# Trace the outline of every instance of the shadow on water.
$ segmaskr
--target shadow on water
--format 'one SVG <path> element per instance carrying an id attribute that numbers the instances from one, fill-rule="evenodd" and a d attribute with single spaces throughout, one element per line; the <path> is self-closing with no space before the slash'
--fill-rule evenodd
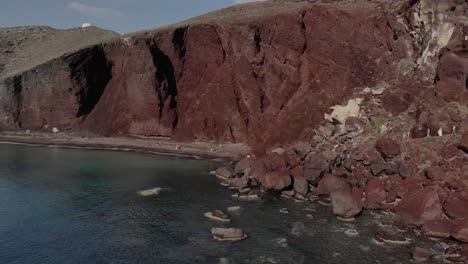
<path id="1" fill-rule="evenodd" d="M 313 204 L 305 205 L 279 199 L 273 196 L 260 203 L 239 203 L 231 198 L 231 192 L 221 187 L 215 177 L 207 174 L 220 164 L 212 161 L 190 160 L 171 157 L 103 151 L 91 151 L 6 145 L 0 145 L 0 263 L 219 263 L 222 257 L 233 263 L 409 263 L 409 249 L 405 247 L 380 247 L 369 242 L 374 230 L 372 215 L 365 215 L 354 223 L 343 223 L 330 216 L 330 208 Z M 222 209 L 241 204 L 242 209 L 239 215 L 233 215 L 233 222 L 227 226 L 243 228 L 249 236 L 247 240 L 236 243 L 223 243 L 215 241 L 209 236 L 211 227 L 224 225 L 206 220 L 203 213 L 216 208 Z M 139 197 L 135 192 L 154 187 L 164 187 L 162 194 L 156 198 Z M 359 233 L 357 237 L 346 236 L 345 230 L 354 229 Z M 314 211 L 313 218 L 305 217 L 307 208 Z M 290 214 L 280 214 L 279 210 L 284 207 L 289 208 Z"/>

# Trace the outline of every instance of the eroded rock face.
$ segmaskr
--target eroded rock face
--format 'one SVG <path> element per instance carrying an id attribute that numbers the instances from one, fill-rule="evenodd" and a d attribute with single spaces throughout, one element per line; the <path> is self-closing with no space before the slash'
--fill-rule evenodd
<path id="1" fill-rule="evenodd" d="M 217 18 L 205 17 L 178 27 L 126 36 L 119 40 L 74 53 L 16 77 L 0 81 L 2 97 L 0 101 L 1 125 L 7 129 L 22 128 L 39 129 L 45 124 L 59 129 L 86 130 L 105 135 L 128 134 L 165 136 L 181 140 L 210 140 L 240 142 L 261 146 L 279 143 L 289 143 L 309 136 L 332 106 L 343 105 L 357 98 L 347 98 L 355 87 L 371 86 L 386 79 L 393 80 L 398 71 L 399 53 L 433 69 L 441 50 L 447 45 L 456 45 L 461 26 L 451 20 L 452 15 L 442 13 L 451 5 L 420 0 L 412 6 L 404 6 L 405 1 L 373 3 L 366 1 L 345 1 L 341 3 L 296 1 L 290 2 L 275 1 L 256 4 L 253 8 L 263 12 L 253 20 L 243 16 L 235 9 L 222 11 Z M 443 62 L 440 67 L 440 83 L 460 74 L 445 71 Z M 410 32 L 412 28 L 424 39 L 422 47 Z M 237 17 L 233 22 L 221 18 L 235 13 Z M 400 16 L 411 17 L 409 24 Z M 359 115 L 354 106 L 351 116 Z M 416 57 L 421 48 L 422 58 Z M 42 82 L 34 82 L 39 75 Z"/>

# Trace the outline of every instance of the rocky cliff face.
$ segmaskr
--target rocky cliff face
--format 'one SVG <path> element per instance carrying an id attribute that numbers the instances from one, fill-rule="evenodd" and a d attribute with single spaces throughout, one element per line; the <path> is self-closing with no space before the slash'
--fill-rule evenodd
<path id="1" fill-rule="evenodd" d="M 77 51 L 0 81 L 0 127 L 4 129 L 39 129 L 55 127 L 64 130 L 85 130 L 105 135 L 128 134 L 165 136 L 180 140 L 208 140 L 247 143 L 254 146 L 273 146 L 311 137 L 332 106 L 342 104 L 351 99 L 356 89 L 387 83 L 392 87 L 388 106 L 403 104 L 403 111 L 425 94 L 429 87 L 436 87 L 436 101 L 442 105 L 448 102 L 465 103 L 468 94 L 467 41 L 467 3 L 463 1 L 350 1 L 272 1 L 250 4 L 221 11 L 167 28 L 125 36 L 117 40 Z"/>

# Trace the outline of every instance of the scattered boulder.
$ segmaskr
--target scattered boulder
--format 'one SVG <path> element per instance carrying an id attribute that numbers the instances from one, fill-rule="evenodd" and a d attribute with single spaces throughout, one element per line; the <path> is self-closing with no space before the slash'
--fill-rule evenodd
<path id="1" fill-rule="evenodd" d="M 301 162 L 301 157 L 292 149 L 288 149 L 284 154 L 284 155 L 286 159 L 287 164 L 288 164 L 293 167 L 299 165 Z"/>
<path id="2" fill-rule="evenodd" d="M 228 179 L 232 178 L 236 176 L 234 171 L 231 167 L 227 166 L 219 168 L 215 171 L 215 174 L 216 176 L 224 179 Z"/>
<path id="3" fill-rule="evenodd" d="M 272 171 L 277 171 L 284 170 L 287 168 L 287 164 L 286 160 L 284 156 L 276 153 L 273 153 L 267 156 L 268 157 L 263 158 L 263 162 L 266 169 Z"/>
<path id="4" fill-rule="evenodd" d="M 218 228 L 216 227 L 211 229 L 211 233 L 214 239 L 221 241 L 239 241 L 244 239 L 248 237 L 247 236 L 242 229 L 236 228 Z"/>
<path id="5" fill-rule="evenodd" d="M 290 175 L 294 178 L 299 177 L 303 177 L 304 175 L 304 167 L 299 165 L 300 166 L 296 166 L 290 169 Z"/>
<path id="6" fill-rule="evenodd" d="M 386 197 L 386 192 L 384 186 L 381 179 L 379 178 L 374 178 L 369 181 L 365 190 L 366 197 L 366 201 L 365 205 L 366 209 L 374 210 L 375 209 L 379 209 L 381 208 L 381 204 L 385 201 Z"/>
<path id="7" fill-rule="evenodd" d="M 306 142 L 297 142 L 292 148 L 298 155 L 301 159 L 302 160 L 304 160 L 309 153 L 312 152 L 312 147 L 310 143 Z"/>
<path id="8" fill-rule="evenodd" d="M 372 164 L 370 167 L 371 171 L 374 176 L 379 176 L 382 174 L 386 174 L 388 175 L 395 174 L 398 169 L 394 166 L 396 165 L 387 162 L 384 162 L 380 163 Z"/>
<path id="9" fill-rule="evenodd" d="M 204 214 L 205 216 L 206 217 L 213 220 L 224 222 L 230 222 L 231 220 L 229 216 L 220 210 L 214 209 L 216 210 L 211 211 Z"/>
<path id="10" fill-rule="evenodd" d="M 237 174 L 244 175 L 246 172 L 246 170 L 251 168 L 253 161 L 253 159 L 249 158 L 248 158 L 240 160 L 235 166 L 234 171 Z"/>
<path id="11" fill-rule="evenodd" d="M 427 221 L 425 222 L 423 228 L 424 235 L 431 237 L 440 238 L 448 238 L 451 236 L 451 232 L 453 227 L 453 223 L 451 220 L 447 219 L 439 219 L 441 220 L 437 220 Z"/>
<path id="12" fill-rule="evenodd" d="M 289 171 L 285 170 L 286 171 L 275 171 L 267 173 L 266 175 L 261 183 L 263 187 L 267 190 L 271 190 L 280 191 L 287 188 L 287 187 L 291 186 L 292 182 L 291 178 L 289 174 Z"/>
<path id="13" fill-rule="evenodd" d="M 226 183 L 231 187 L 233 187 L 237 189 L 243 189 L 248 187 L 250 179 L 246 176 L 239 178 L 237 177 L 229 179 L 226 180 Z"/>
<path id="14" fill-rule="evenodd" d="M 380 139 L 376 142 L 375 147 L 376 149 L 385 160 L 390 160 L 394 158 L 399 155 L 400 155 L 401 152 L 401 148 L 399 144 L 395 141 L 391 139 Z"/>
<path id="15" fill-rule="evenodd" d="M 338 177 L 333 174 L 326 174 L 322 179 L 319 184 L 317 190 L 317 194 L 320 195 L 329 195 L 333 192 L 341 190 L 349 190 L 350 188 L 349 184 L 344 180 Z"/>
<path id="16" fill-rule="evenodd" d="M 352 218 L 359 214 L 362 210 L 362 191 L 358 188 L 353 188 L 352 190 L 349 188 L 340 189 L 332 192 L 331 196 L 333 211 L 335 215 L 340 217 L 346 219 Z"/>
<path id="17" fill-rule="evenodd" d="M 455 192 L 450 194 L 446 202 L 443 207 L 445 212 L 451 219 L 458 220 L 466 218 L 468 218 L 468 195 L 464 195 Z"/>
<path id="18" fill-rule="evenodd" d="M 304 195 L 308 193 L 309 191 L 309 185 L 307 181 L 304 177 L 295 177 L 294 179 L 294 183 L 293 185 L 296 192 Z"/>
<path id="19" fill-rule="evenodd" d="M 468 218 L 467 218 L 457 222 L 452 230 L 452 232 L 451 236 L 457 240 L 462 242 L 464 243 L 468 243 Z"/>
<path id="20" fill-rule="evenodd" d="M 404 196 L 396 208 L 396 213 L 395 217 L 397 222 L 404 225 L 410 225 L 419 226 L 423 225 L 426 221 L 438 220 L 442 218 L 443 213 L 441 204 L 439 199 L 439 195 L 435 191 L 426 188 L 419 191 L 410 193 Z"/>
<path id="21" fill-rule="evenodd" d="M 304 177 L 310 182 L 314 184 L 316 184 L 324 174 L 330 171 L 329 164 L 325 158 L 322 155 L 314 153 L 308 154 L 304 162 Z"/>

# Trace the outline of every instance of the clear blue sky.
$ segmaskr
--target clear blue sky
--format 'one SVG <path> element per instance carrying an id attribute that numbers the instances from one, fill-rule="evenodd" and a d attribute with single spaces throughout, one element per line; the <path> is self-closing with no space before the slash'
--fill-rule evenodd
<path id="1" fill-rule="evenodd" d="M 13 1 L 9 0 L 0 0 L 0 27 L 6 27 L 28 25 L 45 25 L 57 28 L 66 28 L 77 27 L 86 22 L 88 22 L 100 27 L 110 29 L 122 33 L 126 33 L 163 26 L 196 16 L 207 12 L 226 7 L 243 2 L 255 1 L 253 0 L 17 0 Z"/>

